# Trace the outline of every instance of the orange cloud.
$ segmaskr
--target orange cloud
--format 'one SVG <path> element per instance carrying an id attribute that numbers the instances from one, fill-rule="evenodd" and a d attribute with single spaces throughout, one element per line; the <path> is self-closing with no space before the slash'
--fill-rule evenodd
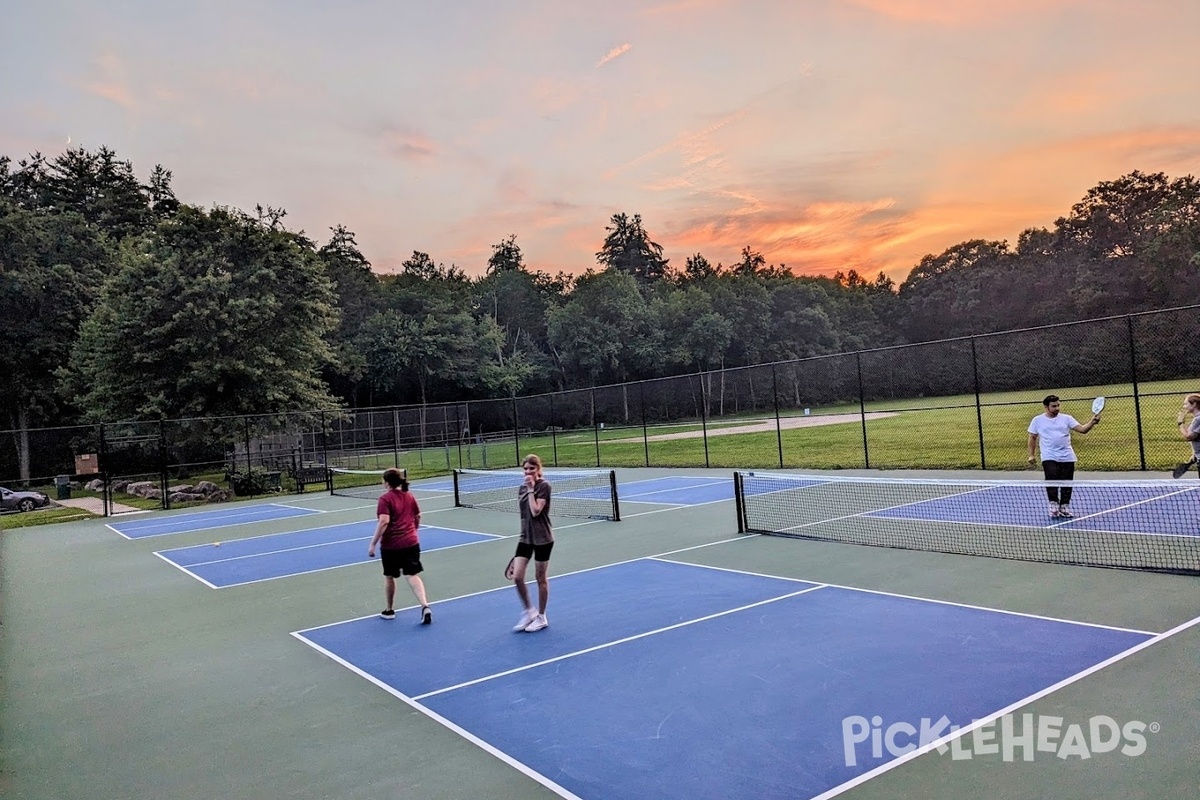
<path id="1" fill-rule="evenodd" d="M 382 148 L 386 154 L 398 159 L 408 161 L 420 161 L 434 158 L 439 152 L 437 144 L 431 139 L 421 134 L 412 131 L 393 129 L 384 130 L 380 138 Z"/>
<path id="2" fill-rule="evenodd" d="M 864 8 L 874 13 L 906 23 L 928 24 L 952 27 L 981 25 L 994 23 L 1001 18 L 1020 16 L 1027 14 L 1043 14 L 1057 7 L 1079 4 L 1081 0 L 1009 0 L 999 5 L 992 0 L 842 0 L 846 4 Z"/>
<path id="3" fill-rule="evenodd" d="M 632 49 L 632 44 L 625 43 L 612 49 L 607 53 L 596 63 L 595 67 L 599 68 L 619 57 Z"/>
<path id="4" fill-rule="evenodd" d="M 135 110 L 135 99 L 125 76 L 126 70 L 123 63 L 116 55 L 104 54 L 97 61 L 96 76 L 91 80 L 75 84 L 81 89 L 91 94 L 114 103 L 127 110 Z"/>
<path id="5" fill-rule="evenodd" d="M 680 2 L 669 3 L 639 10 L 638 14 L 643 17 L 672 16 L 715 8 L 725 4 L 728 0 L 680 0 Z"/>

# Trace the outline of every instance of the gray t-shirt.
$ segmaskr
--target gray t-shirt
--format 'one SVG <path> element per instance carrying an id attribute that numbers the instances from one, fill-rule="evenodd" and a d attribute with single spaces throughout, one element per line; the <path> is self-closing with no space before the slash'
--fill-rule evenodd
<path id="1" fill-rule="evenodd" d="M 1196 434 L 1200 433 L 1200 415 L 1195 415 L 1192 420 L 1189 427 L 1189 433 Z M 1192 446 L 1194 454 L 1199 461 L 1200 459 L 1200 439 L 1189 442 Z"/>
<path id="2" fill-rule="evenodd" d="M 538 479 L 532 490 L 522 484 L 518 490 L 518 496 L 521 518 L 521 530 L 520 541 L 529 544 L 541 545 L 552 543 L 554 539 L 550 517 L 551 485 L 543 479 Z M 535 516 L 531 512 L 527 495 L 532 491 L 534 498 L 545 500 L 545 505 L 540 513 Z"/>

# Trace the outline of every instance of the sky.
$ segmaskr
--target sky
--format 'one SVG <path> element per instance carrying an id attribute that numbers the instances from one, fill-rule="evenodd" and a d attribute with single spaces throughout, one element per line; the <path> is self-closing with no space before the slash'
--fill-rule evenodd
<path id="1" fill-rule="evenodd" d="M 152 0 L 1 0 L 0 153 L 16 160 L 36 151 L 52 157 L 71 147 L 111 147 L 145 181 L 156 163 L 172 171 L 176 197 L 195 205 L 286 208 L 285 224 L 323 244 L 335 224 L 347 226 L 377 273 L 394 272 L 415 249 L 471 275 L 483 274 L 493 246 L 514 234 L 530 269 L 577 274 L 593 266 L 613 214 L 636 214 L 675 267 L 697 252 L 713 263 L 734 264 L 747 246 L 798 274 L 885 273 L 900 283 L 923 256 L 974 238 L 1015 240 L 1028 227 L 1050 227 L 1096 184 L 1138 170 L 1176 177 L 1200 174 L 1200 1 L 1184 0 L 347 0 L 196 0 L 185 4 Z"/>

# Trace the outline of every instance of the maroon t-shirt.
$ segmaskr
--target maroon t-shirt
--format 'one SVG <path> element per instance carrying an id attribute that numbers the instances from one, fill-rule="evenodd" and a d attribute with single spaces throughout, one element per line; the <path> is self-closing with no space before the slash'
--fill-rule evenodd
<path id="1" fill-rule="evenodd" d="M 376 515 L 388 515 L 389 523 L 382 537 L 380 545 L 381 549 L 391 550 L 414 546 L 419 543 L 417 528 L 417 518 L 420 512 L 417 501 L 411 493 L 397 489 L 389 489 L 378 499 Z"/>

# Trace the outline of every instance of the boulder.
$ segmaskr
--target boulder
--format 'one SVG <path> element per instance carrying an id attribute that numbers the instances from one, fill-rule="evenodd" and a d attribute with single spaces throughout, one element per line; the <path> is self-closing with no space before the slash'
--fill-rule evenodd
<path id="1" fill-rule="evenodd" d="M 158 482 L 150 481 L 129 482 L 123 489 L 128 494 L 140 497 L 150 497 L 149 491 L 159 492 L 154 499 L 160 498 L 162 493 L 158 491 Z"/>

